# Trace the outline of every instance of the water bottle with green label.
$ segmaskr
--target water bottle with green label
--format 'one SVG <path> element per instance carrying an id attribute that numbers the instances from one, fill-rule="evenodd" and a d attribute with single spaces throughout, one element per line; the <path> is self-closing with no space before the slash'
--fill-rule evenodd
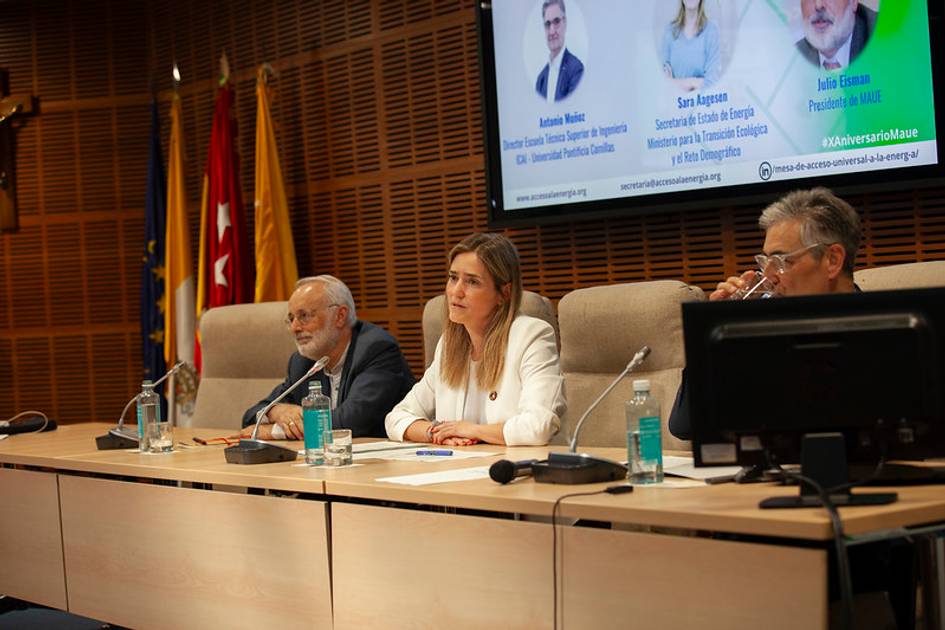
<path id="1" fill-rule="evenodd" d="M 322 393 L 320 381 L 311 381 L 309 385 L 309 391 L 306 397 L 302 400 L 305 459 L 308 464 L 320 465 L 324 462 L 323 433 L 331 430 L 331 417 L 330 398 Z"/>
<path id="2" fill-rule="evenodd" d="M 658 401 L 650 393 L 650 381 L 643 379 L 633 381 L 634 397 L 626 403 L 628 463 L 628 481 L 639 484 L 658 483 L 663 481 L 660 410 Z"/>

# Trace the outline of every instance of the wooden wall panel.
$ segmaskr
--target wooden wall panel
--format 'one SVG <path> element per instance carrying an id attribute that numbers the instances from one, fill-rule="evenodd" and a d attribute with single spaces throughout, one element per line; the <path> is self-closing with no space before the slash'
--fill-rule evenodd
<path id="1" fill-rule="evenodd" d="M 18 130 L 20 232 L 0 237 L 0 418 L 28 405 L 50 410 L 61 420 L 115 419 L 140 381 L 139 298 L 151 93 L 157 91 L 166 157 L 172 62 L 180 64 L 190 231 L 196 261 L 199 199 L 212 118 L 220 52 L 226 51 L 232 68 L 244 201 L 252 240 L 256 65 L 267 60 L 274 68 L 272 109 L 286 182 L 300 274 L 334 273 L 351 285 L 361 316 L 382 325 L 398 337 L 416 372 L 422 368 L 421 312 L 425 301 L 443 291 L 448 247 L 471 232 L 487 228 L 479 70 L 473 0 L 221 0 L 217 2 L 88 0 L 10 4 L 0 22 L 0 66 L 10 69 L 12 91 L 38 94 L 43 113 Z M 506 230 L 520 248 L 526 287 L 556 300 L 575 287 L 673 277 L 707 288 L 750 265 L 762 242 L 756 207 L 721 207 L 699 211 L 571 222 Z M 945 258 L 945 188 L 850 197 L 863 214 L 866 236 L 859 267 Z"/>
<path id="2" fill-rule="evenodd" d="M 87 278 L 88 274 L 83 255 L 85 248 L 84 235 L 80 225 L 73 223 L 58 223 L 45 226 L 45 235 L 42 246 L 47 255 L 48 275 L 47 283 L 48 293 L 48 318 L 36 322 L 36 326 L 47 324 L 53 327 L 70 326 L 88 324 L 86 313 L 87 300 L 92 297 L 86 293 L 86 283 L 75 281 L 79 278 Z"/>

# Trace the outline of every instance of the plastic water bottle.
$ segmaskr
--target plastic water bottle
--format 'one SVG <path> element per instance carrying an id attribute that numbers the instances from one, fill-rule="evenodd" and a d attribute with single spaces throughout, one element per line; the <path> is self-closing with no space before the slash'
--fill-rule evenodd
<path id="1" fill-rule="evenodd" d="M 309 385 L 309 391 L 306 397 L 302 400 L 305 459 L 308 464 L 320 465 L 324 463 L 324 452 L 323 435 L 325 431 L 331 430 L 331 417 L 330 398 L 322 393 L 320 381 L 311 381 Z"/>
<path id="2" fill-rule="evenodd" d="M 658 401 L 650 394 L 650 380 L 641 379 L 633 381 L 634 397 L 626 403 L 628 463 L 628 481 L 638 484 L 659 483 L 663 481 L 660 410 Z"/>
<path id="3" fill-rule="evenodd" d="M 142 390 L 137 401 L 137 415 L 138 425 L 139 447 L 139 452 L 149 452 L 150 448 L 149 439 L 151 425 L 161 421 L 161 416 L 160 397 L 154 390 L 151 380 L 146 380 L 142 382 Z"/>

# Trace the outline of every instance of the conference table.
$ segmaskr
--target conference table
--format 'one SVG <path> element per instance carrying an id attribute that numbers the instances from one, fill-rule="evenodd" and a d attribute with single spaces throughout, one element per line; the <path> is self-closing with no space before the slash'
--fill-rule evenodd
<path id="1" fill-rule="evenodd" d="M 378 480 L 389 477 L 484 467 L 499 459 L 545 458 L 550 448 L 479 446 L 466 448 L 486 456 L 425 461 L 359 459 L 352 467 L 307 467 L 302 461 L 245 466 L 225 463 L 223 445 L 193 446 L 192 437 L 220 437 L 222 430 L 176 428 L 174 453 L 144 454 L 129 450 L 98 451 L 93 438 L 112 427 L 104 422 L 61 426 L 54 432 L 11 436 L 0 444 L 0 593 L 133 628 L 278 627 L 323 628 L 552 628 L 556 611 L 561 628 L 626 627 L 640 623 L 659 628 L 826 628 L 828 624 L 828 551 L 834 534 L 824 509 L 760 510 L 761 498 L 798 493 L 797 489 L 769 484 L 636 487 L 632 493 L 579 496 L 561 500 L 557 528 L 550 523 L 553 505 L 563 494 L 600 491 L 613 484 L 553 485 L 522 478 L 504 486 L 483 478 L 412 486 Z M 945 493 L 937 486 L 899 487 L 899 501 L 887 506 L 840 508 L 845 532 L 853 540 L 928 531 L 945 522 Z M 586 452 L 621 460 L 622 449 L 590 448 Z"/>

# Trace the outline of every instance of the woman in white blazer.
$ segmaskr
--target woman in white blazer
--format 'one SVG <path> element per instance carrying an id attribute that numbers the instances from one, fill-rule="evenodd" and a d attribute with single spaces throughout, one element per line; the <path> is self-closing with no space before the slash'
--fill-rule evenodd
<path id="1" fill-rule="evenodd" d="M 553 327 L 542 320 L 518 314 L 522 293 L 522 283 L 518 254 L 512 242 L 500 234 L 480 233 L 466 238 L 452 249 L 446 292 L 447 318 L 443 334 L 436 347 L 433 362 L 407 395 L 386 417 L 385 426 L 390 439 L 453 445 L 466 445 L 478 442 L 513 445 L 545 445 L 557 431 L 566 405 L 563 394 L 563 382 Z"/>

